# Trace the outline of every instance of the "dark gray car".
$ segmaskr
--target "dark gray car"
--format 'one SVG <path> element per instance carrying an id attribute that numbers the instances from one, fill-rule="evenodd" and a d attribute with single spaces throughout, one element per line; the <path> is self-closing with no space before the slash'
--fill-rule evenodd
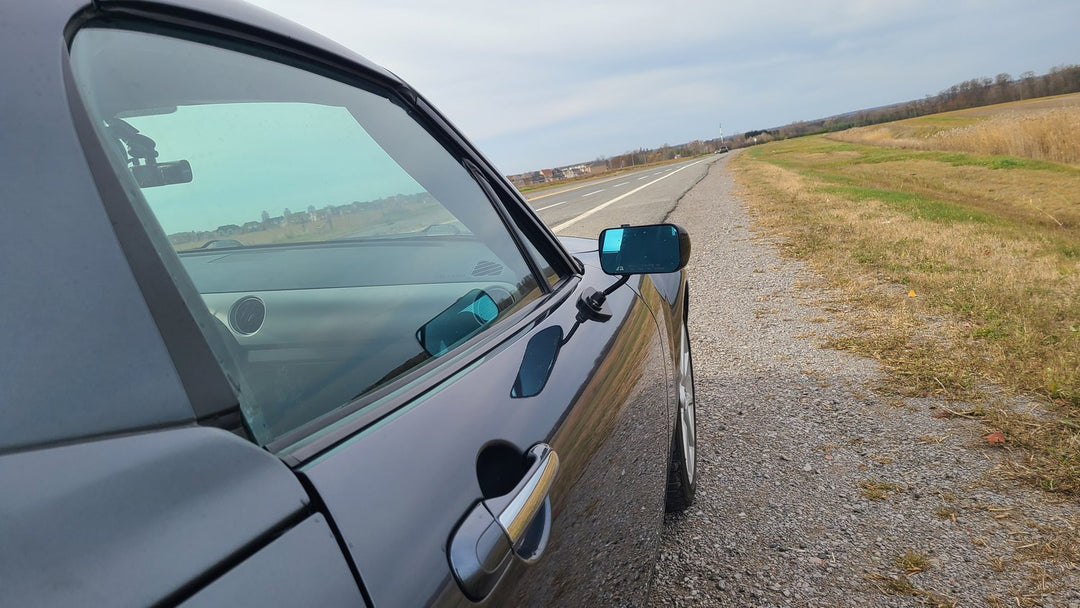
<path id="1" fill-rule="evenodd" d="M 0 5 L 0 166 L 2 170 L 0 376 L 0 606 L 248 605 L 252 606 L 631 605 L 642 603 L 656 556 L 663 512 L 691 505 L 695 488 L 693 375 L 687 327 L 689 237 L 677 226 L 620 227 L 591 240 L 556 239 L 513 188 L 427 101 L 399 79 L 332 42 L 247 5 L 233 3 L 47 0 Z"/>

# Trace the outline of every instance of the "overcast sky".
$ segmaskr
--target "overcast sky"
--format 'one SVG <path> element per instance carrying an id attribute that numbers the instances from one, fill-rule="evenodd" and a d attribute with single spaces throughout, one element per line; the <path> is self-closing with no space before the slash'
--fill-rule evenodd
<path id="1" fill-rule="evenodd" d="M 708 139 L 731 134 L 919 98 L 971 78 L 1045 71 L 1060 64 L 1080 64 L 1080 0 L 696 0 L 620 0 L 609 2 L 550 0 L 544 2 L 400 0 L 394 2 L 359 0 L 253 0 L 257 4 L 319 32 L 398 74 L 429 98 L 506 174 L 551 167 L 696 139 Z"/>

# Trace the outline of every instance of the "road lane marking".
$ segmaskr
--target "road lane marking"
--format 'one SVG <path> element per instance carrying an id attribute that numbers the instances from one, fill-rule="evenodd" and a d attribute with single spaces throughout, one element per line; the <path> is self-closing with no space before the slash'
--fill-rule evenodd
<path id="1" fill-rule="evenodd" d="M 636 181 L 641 181 L 649 178 L 652 175 L 646 175 L 641 177 Z"/>
<path id="2" fill-rule="evenodd" d="M 628 180 L 627 182 L 623 182 L 618 184 L 613 184 L 615 185 L 611 186 L 612 188 L 617 187 L 631 183 Z"/>
<path id="3" fill-rule="evenodd" d="M 537 212 L 541 211 L 562 205 L 567 203 L 569 201 L 562 201 L 557 203 L 556 203 L 542 207 L 536 209 Z"/>
<path id="4" fill-rule="evenodd" d="M 528 196 L 522 193 L 526 200 L 530 202 L 549 197 L 554 196 L 580 189 L 585 188 L 619 179 L 625 176 L 621 174 L 602 179 L 600 178 L 591 179 L 582 184 L 562 189 L 533 196 Z"/>
<path id="5" fill-rule="evenodd" d="M 589 179 L 585 183 L 534 196 L 525 196 L 526 200 L 530 202 L 541 199 L 562 194 L 616 180 L 625 177 L 621 174 L 602 179 L 601 178 Z"/>
<path id="6" fill-rule="evenodd" d="M 706 158 L 684 166 L 677 169 L 619 196 L 597 206 L 575 217 L 568 221 L 555 226 L 552 230 L 557 233 L 562 230 L 582 220 L 623 199 L 640 191 L 685 169 L 710 159 Z"/>
<path id="7" fill-rule="evenodd" d="M 607 189 L 605 188 L 601 188 L 603 189 L 598 190 L 588 193 L 582 195 L 582 197 L 588 197 L 603 191 Z"/>

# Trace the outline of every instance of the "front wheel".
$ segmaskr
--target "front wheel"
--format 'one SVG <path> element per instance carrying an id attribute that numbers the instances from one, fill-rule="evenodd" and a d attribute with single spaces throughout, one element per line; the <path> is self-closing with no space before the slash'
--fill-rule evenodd
<path id="1" fill-rule="evenodd" d="M 681 512 L 693 504 L 696 491 L 696 417 L 692 359 L 688 329 L 684 318 L 681 334 L 678 367 L 678 413 L 669 466 L 666 499 L 666 511 L 671 512 Z"/>

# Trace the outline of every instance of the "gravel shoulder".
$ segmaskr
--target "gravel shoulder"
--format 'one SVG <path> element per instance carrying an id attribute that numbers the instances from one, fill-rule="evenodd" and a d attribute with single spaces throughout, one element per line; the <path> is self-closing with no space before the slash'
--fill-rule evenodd
<path id="1" fill-rule="evenodd" d="M 668 517 L 649 606 L 1080 606 L 1080 572 L 1072 543 L 1080 518 L 1078 505 L 1011 482 L 998 473 L 1008 453 L 982 439 L 987 429 L 977 421 L 933 417 L 944 409 L 961 410 L 964 404 L 884 396 L 873 391 L 881 373 L 874 361 L 817 346 L 835 328 L 833 316 L 838 305 L 804 265 L 781 257 L 769 236 L 753 231 L 752 220 L 738 197 L 726 159 L 713 163 L 707 176 L 684 195 L 668 219 L 689 229 L 694 248 L 690 264 L 691 328 L 697 394 L 699 479 L 696 504 L 683 514 Z"/>

